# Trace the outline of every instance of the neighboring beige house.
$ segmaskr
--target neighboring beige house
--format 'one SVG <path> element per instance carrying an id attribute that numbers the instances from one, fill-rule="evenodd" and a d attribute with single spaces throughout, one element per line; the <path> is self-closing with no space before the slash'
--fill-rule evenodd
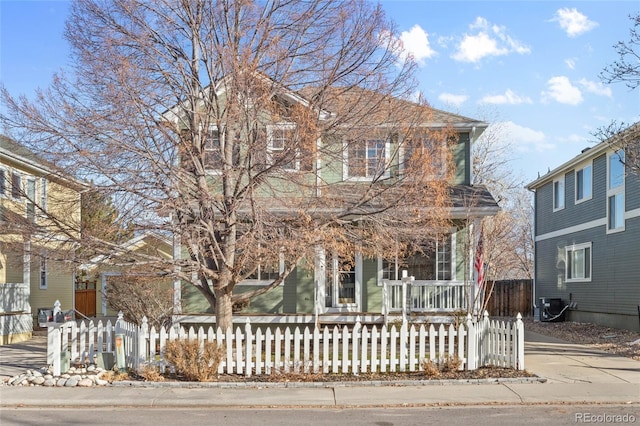
<path id="1" fill-rule="evenodd" d="M 63 258 L 74 249 L 70 241 L 79 235 L 81 211 L 81 193 L 85 185 L 64 173 L 7 137 L 0 136 L 0 293 L 2 297 L 0 304 L 0 344 L 30 339 L 32 331 L 32 325 L 39 308 L 52 308 L 56 300 L 60 301 L 63 309 L 68 310 L 74 307 L 74 268 Z M 65 223 L 54 222 L 47 218 L 47 213 L 65 218 Z"/>
<path id="2" fill-rule="evenodd" d="M 167 276 L 163 277 L 156 272 L 152 272 L 152 268 L 144 263 L 145 257 L 169 260 L 173 259 L 173 243 L 171 239 L 151 232 L 146 232 L 120 245 L 120 250 L 116 251 L 109 255 L 100 255 L 92 259 L 86 264 L 81 266 L 78 274 L 76 288 L 76 308 L 87 316 L 93 317 L 114 316 L 118 314 L 109 304 L 106 296 L 114 284 L 123 283 L 127 285 L 134 285 L 138 282 L 145 281 L 153 282 L 158 285 L 158 290 L 162 292 L 171 292 L 173 287 L 173 279 Z M 81 308 L 80 303 L 85 303 Z"/>

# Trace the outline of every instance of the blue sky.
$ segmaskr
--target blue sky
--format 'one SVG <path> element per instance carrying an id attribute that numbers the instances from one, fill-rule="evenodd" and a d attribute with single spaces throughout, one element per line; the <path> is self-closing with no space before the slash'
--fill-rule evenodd
<path id="1" fill-rule="evenodd" d="M 510 141 L 514 172 L 529 181 L 569 160 L 595 141 L 591 132 L 613 120 L 631 123 L 640 120 L 640 90 L 630 91 L 623 83 L 603 87 L 598 77 L 601 69 L 618 58 L 613 46 L 616 42 L 628 40 L 631 22 L 628 16 L 640 10 L 639 1 L 586 1 L 574 2 L 552 1 L 466 1 L 389 0 L 381 2 L 389 17 L 396 21 L 405 47 L 419 63 L 420 88 L 434 107 L 500 124 L 504 137 Z M 20 1 L 0 0 L 0 81 L 13 94 L 33 95 L 37 87 L 47 87 L 53 73 L 68 64 L 68 49 L 62 34 L 69 4 L 63 1 Z"/>

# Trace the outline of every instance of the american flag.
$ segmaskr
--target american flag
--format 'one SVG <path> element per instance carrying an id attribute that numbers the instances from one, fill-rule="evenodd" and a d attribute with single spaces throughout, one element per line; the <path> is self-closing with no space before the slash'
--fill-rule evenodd
<path id="1" fill-rule="evenodd" d="M 477 245 L 476 250 L 474 262 L 474 267 L 476 274 L 476 283 L 479 289 L 483 287 L 484 275 L 484 270 L 485 268 L 483 254 L 483 228 L 481 227 Z"/>

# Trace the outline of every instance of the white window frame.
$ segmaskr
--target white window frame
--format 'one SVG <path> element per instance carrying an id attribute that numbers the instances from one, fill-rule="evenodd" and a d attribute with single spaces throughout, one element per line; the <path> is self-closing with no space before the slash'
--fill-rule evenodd
<path id="1" fill-rule="evenodd" d="M 46 178 L 42 177 L 40 179 L 40 209 L 43 213 L 47 211 L 48 201 L 48 182 Z"/>
<path id="2" fill-rule="evenodd" d="M 390 175 L 389 163 L 390 159 L 391 144 L 389 138 L 378 137 L 380 138 L 372 137 L 348 141 L 345 141 L 343 145 L 343 174 L 347 180 L 356 181 L 372 181 L 381 178 L 388 178 Z M 365 145 L 364 149 L 365 153 L 365 176 L 354 176 L 350 174 L 349 160 L 349 149 L 350 145 L 356 143 L 364 143 Z M 373 142 L 377 143 L 382 142 L 384 143 L 384 168 L 382 174 L 375 174 L 369 175 L 368 162 L 369 142 Z"/>
<path id="3" fill-rule="evenodd" d="M 591 282 L 593 271 L 593 261 L 592 263 L 593 256 L 592 245 L 591 241 L 586 243 L 575 244 L 565 247 L 565 281 L 569 283 L 574 282 Z M 574 271 L 574 264 L 572 254 L 579 251 L 583 251 L 583 259 L 582 263 L 583 267 L 581 277 L 575 277 L 575 272 L 571 273 L 572 277 L 569 277 L 570 271 Z M 587 248 L 589 251 L 587 257 L 584 252 Z"/>
<path id="4" fill-rule="evenodd" d="M 295 131 L 296 125 L 297 124 L 285 122 L 283 123 L 279 123 L 267 125 L 267 147 L 268 163 L 273 166 L 274 162 L 274 153 L 286 150 L 286 144 L 282 147 L 274 147 L 274 142 L 275 138 L 274 135 L 276 130 L 288 130 Z M 293 162 L 293 167 L 282 167 L 283 170 L 288 171 L 300 171 L 300 150 L 296 149 L 295 158 Z M 285 140 L 284 143 L 291 143 L 291 140 Z"/>
<path id="5" fill-rule="evenodd" d="M 44 290 L 48 289 L 48 264 L 46 256 L 46 253 L 41 253 L 39 261 L 39 289 Z"/>
<path id="6" fill-rule="evenodd" d="M 553 207 L 554 212 L 565 209 L 566 199 L 565 201 L 566 196 L 565 177 L 563 174 L 561 177 L 553 180 L 553 201 L 552 199 Z M 557 191 L 558 193 L 561 188 L 561 196 L 557 198 Z M 559 204 L 556 203 L 558 200 Z"/>
<path id="7" fill-rule="evenodd" d="M 440 158 L 436 160 L 441 162 L 439 170 L 434 170 L 435 174 L 433 179 L 444 179 L 447 175 L 447 150 L 446 141 L 434 141 L 434 145 L 439 143 L 443 145 L 436 146 L 437 150 L 437 154 Z M 406 140 L 401 150 L 400 161 L 400 171 L 405 175 L 407 167 L 407 161 L 409 161 L 408 154 L 410 152 L 415 152 L 415 150 L 409 148 L 407 144 L 411 142 L 410 140 Z M 420 141 L 420 149 L 424 150 L 424 142 L 428 139 L 427 136 L 415 138 Z"/>
<path id="8" fill-rule="evenodd" d="M 37 189 L 37 179 L 32 176 L 28 176 L 23 180 L 24 184 L 24 188 L 25 212 L 25 218 L 33 220 L 31 221 L 36 222 L 37 212 L 37 203 L 36 201 L 38 196 Z M 29 217 L 29 209 L 30 205 L 33 210 L 32 217 Z M 28 187 L 32 184 L 32 188 Z"/>
<path id="9" fill-rule="evenodd" d="M 620 161 L 620 160 L 624 161 L 624 151 L 622 150 L 616 152 L 612 152 L 607 155 L 607 183 L 606 212 L 607 233 L 624 232 L 626 223 L 625 216 L 626 203 L 625 196 L 626 181 L 624 164 L 620 162 L 620 167 L 622 174 L 621 179 L 622 179 L 621 183 L 616 186 L 612 187 L 613 183 L 611 180 L 611 161 Z M 615 202 L 616 199 L 622 199 L 621 214 L 621 223 L 619 226 L 611 227 L 612 222 L 611 211 L 611 202 Z"/>
<path id="10" fill-rule="evenodd" d="M 257 272 L 259 278 L 248 278 L 238 283 L 238 285 L 264 286 L 269 285 L 275 281 L 272 279 L 261 279 L 261 265 L 258 265 Z M 278 261 L 278 271 L 279 275 L 283 275 L 285 268 L 285 258 L 284 253 L 280 250 Z M 284 285 L 284 280 L 278 285 L 280 286 Z"/>
<path id="11" fill-rule="evenodd" d="M 222 162 L 224 142 L 223 144 L 223 136 L 215 124 L 208 127 L 207 133 L 217 132 L 218 138 L 218 154 Z M 206 163 L 206 158 L 207 152 L 215 152 L 216 150 L 215 148 L 209 147 L 206 142 L 204 147 L 205 163 L 205 168 L 207 172 L 212 173 L 219 174 L 221 171 L 221 167 L 213 167 Z M 211 140 L 208 136 L 207 141 Z"/>
<path id="12" fill-rule="evenodd" d="M 575 205 L 592 199 L 593 193 L 593 168 L 592 161 L 590 161 L 581 167 L 575 169 Z M 589 191 L 588 195 L 584 195 L 586 186 L 585 185 L 585 176 L 587 176 L 587 169 L 589 180 L 588 179 L 589 187 Z M 583 193 L 581 198 L 579 198 L 579 186 L 580 176 L 582 176 L 582 183 Z"/>
<path id="13" fill-rule="evenodd" d="M 354 253 L 354 275 L 355 279 L 354 290 L 354 303 L 341 303 L 339 300 L 339 283 L 338 274 L 339 258 L 335 255 L 326 255 L 325 250 L 321 248 L 319 251 L 318 261 L 315 272 L 316 280 L 319 289 L 318 296 L 322 305 L 322 309 L 326 312 L 356 311 L 360 308 L 362 295 L 363 265 L 363 258 L 360 252 Z M 332 298 L 330 307 L 326 306 L 326 288 L 327 284 L 332 285 Z M 330 283 L 326 283 L 327 275 L 327 269 L 333 271 Z M 331 262 L 331 266 L 329 268 L 329 262 Z"/>
<path id="14" fill-rule="evenodd" d="M 435 245 L 433 253 L 436 256 L 434 260 L 434 267 L 435 279 L 427 281 L 452 282 L 457 280 L 457 258 L 456 254 L 457 250 L 457 234 L 455 228 L 449 231 L 450 255 L 450 280 L 443 280 L 438 278 L 440 271 L 439 267 L 440 263 L 438 256 L 440 244 L 439 239 L 436 239 Z M 396 280 L 401 280 L 402 269 L 406 269 L 398 266 L 401 260 L 396 254 L 394 261 L 387 261 L 391 264 L 394 271 L 395 278 L 384 278 L 384 271 L 383 267 L 384 263 L 384 259 L 380 256 L 378 258 L 377 271 L 378 269 L 377 284 L 378 286 L 382 286 L 385 279 Z M 407 273 L 411 274 L 410 269 Z"/>

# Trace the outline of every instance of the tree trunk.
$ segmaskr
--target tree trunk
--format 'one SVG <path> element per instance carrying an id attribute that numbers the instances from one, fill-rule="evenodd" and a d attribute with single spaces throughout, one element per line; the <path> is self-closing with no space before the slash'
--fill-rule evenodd
<path id="1" fill-rule="evenodd" d="M 232 306 L 233 306 L 232 298 L 231 294 L 223 290 L 219 291 L 217 290 L 215 291 L 216 299 L 216 304 L 215 308 L 216 318 L 216 325 L 224 331 L 233 326 Z"/>

